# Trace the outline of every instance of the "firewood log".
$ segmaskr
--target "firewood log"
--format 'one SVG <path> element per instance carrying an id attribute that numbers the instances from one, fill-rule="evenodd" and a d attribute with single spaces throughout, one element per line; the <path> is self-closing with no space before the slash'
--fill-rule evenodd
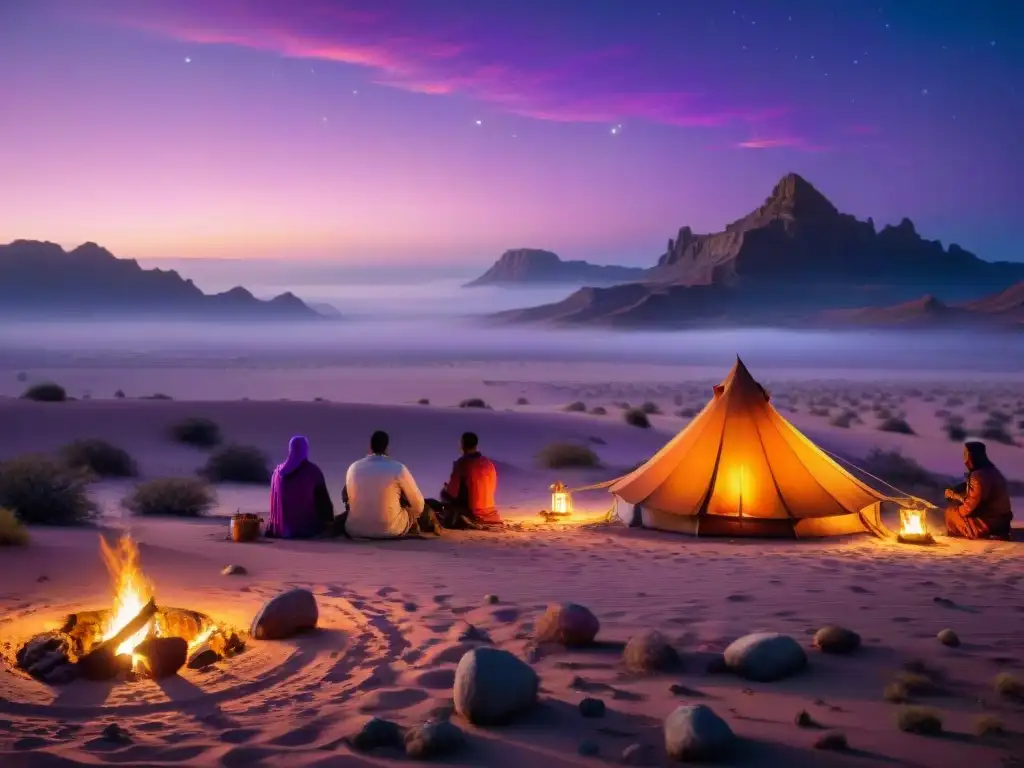
<path id="1" fill-rule="evenodd" d="M 97 645 L 78 661 L 83 677 L 93 680 L 99 680 L 110 679 L 123 670 L 124 660 L 119 660 L 117 654 L 118 647 L 125 641 L 144 628 L 157 612 L 156 599 L 151 599 L 132 620 L 127 623 L 117 634 Z"/>

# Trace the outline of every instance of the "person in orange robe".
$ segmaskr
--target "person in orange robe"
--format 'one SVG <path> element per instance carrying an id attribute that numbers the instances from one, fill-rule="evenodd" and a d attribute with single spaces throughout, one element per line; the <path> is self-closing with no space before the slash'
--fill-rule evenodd
<path id="1" fill-rule="evenodd" d="M 1011 530 L 1012 512 L 1008 486 L 1005 478 L 988 457 L 985 444 L 980 442 L 966 442 L 964 449 L 964 461 L 968 472 L 966 486 L 962 489 L 946 489 L 945 497 L 952 502 L 945 511 L 945 521 L 948 535 L 970 539 L 998 538 L 1009 537 Z"/>

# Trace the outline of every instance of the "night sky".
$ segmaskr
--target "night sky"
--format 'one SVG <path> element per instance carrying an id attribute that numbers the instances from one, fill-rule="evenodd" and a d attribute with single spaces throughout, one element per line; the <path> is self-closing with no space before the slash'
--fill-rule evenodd
<path id="1" fill-rule="evenodd" d="M 73 244 L 92 239 L 131 257 L 327 257 L 346 262 L 486 263 L 510 246 L 548 247 L 566 257 L 647 264 L 682 224 L 711 232 L 760 204 L 782 174 L 802 173 L 842 209 L 882 225 L 909 216 L 925 236 L 958 243 L 986 258 L 1024 260 L 1024 6 L 1019 0 L 755 0 L 110 0 L 5 0 L 0 12 L 0 242 L 23 236 Z"/>

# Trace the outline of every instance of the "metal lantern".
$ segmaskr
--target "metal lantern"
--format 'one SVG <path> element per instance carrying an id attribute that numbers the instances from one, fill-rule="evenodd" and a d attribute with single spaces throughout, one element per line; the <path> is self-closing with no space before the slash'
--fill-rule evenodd
<path id="1" fill-rule="evenodd" d="M 571 515 L 573 506 L 571 493 L 567 487 L 561 482 L 556 482 L 550 488 L 552 494 L 551 499 L 551 510 L 554 515 Z"/>
<path id="2" fill-rule="evenodd" d="M 928 530 L 926 509 L 915 507 L 900 507 L 900 529 L 898 539 L 904 543 L 930 543 L 934 540 Z"/>

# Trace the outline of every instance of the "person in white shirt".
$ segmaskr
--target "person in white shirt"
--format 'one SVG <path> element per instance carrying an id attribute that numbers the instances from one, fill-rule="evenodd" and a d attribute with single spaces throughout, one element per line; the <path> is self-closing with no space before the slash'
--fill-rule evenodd
<path id="1" fill-rule="evenodd" d="M 348 469 L 342 496 L 347 508 L 343 525 L 346 533 L 352 537 L 375 538 L 398 538 L 425 530 L 441 535 L 441 527 L 433 511 L 425 507 L 425 500 L 414 479 L 406 466 L 388 456 L 389 437 L 386 432 L 378 431 L 371 436 L 369 455 L 353 463 Z"/>

